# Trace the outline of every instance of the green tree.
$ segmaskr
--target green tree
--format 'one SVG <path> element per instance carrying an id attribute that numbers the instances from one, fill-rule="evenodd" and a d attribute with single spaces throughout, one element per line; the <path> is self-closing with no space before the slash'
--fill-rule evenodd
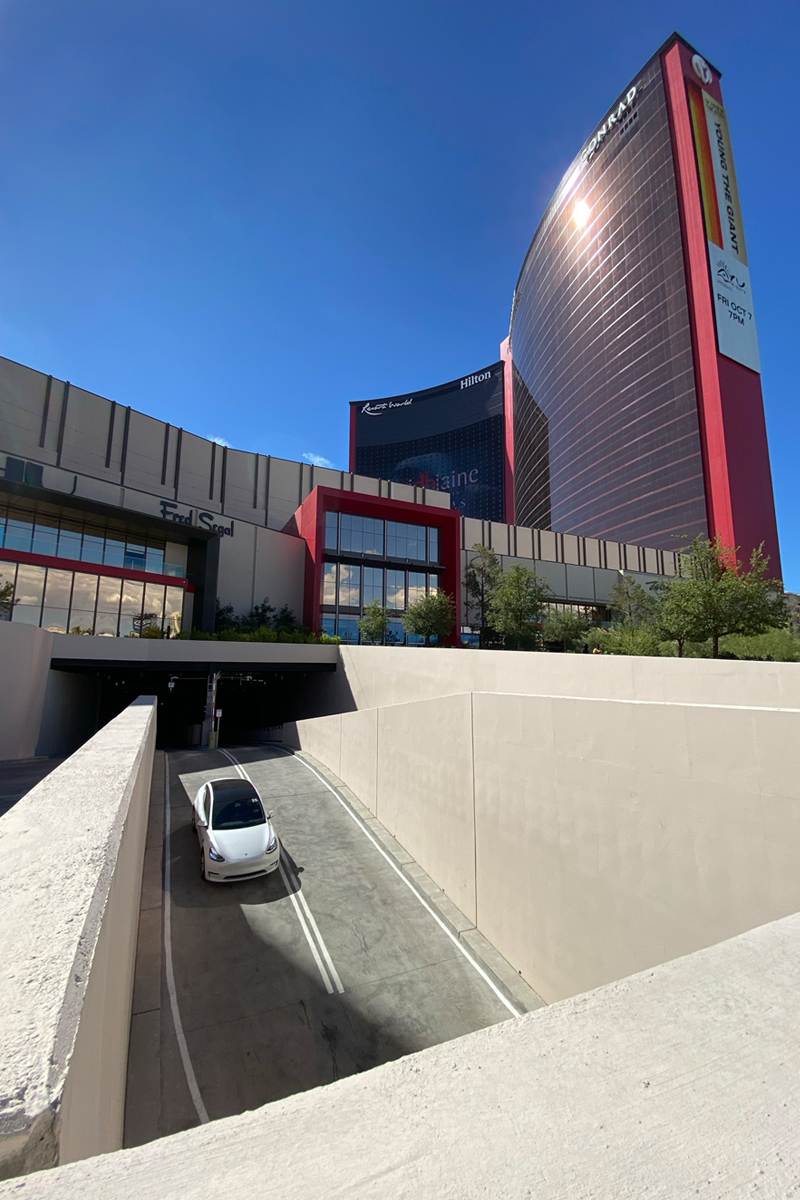
<path id="1" fill-rule="evenodd" d="M 389 616 L 389 610 L 376 599 L 365 605 L 363 615 L 359 622 L 359 629 L 361 633 L 362 640 L 370 644 L 378 645 L 384 642 L 388 628 Z"/>
<path id="2" fill-rule="evenodd" d="M 622 621 L 635 625 L 652 623 L 656 618 L 658 607 L 658 601 L 651 591 L 629 575 L 623 573 L 611 589 L 609 601 L 612 617 L 617 621 Z"/>
<path id="3" fill-rule="evenodd" d="M 517 649 L 521 648 L 523 640 L 534 640 L 538 638 L 538 623 L 544 612 L 547 601 L 551 595 L 551 588 L 531 570 L 517 563 L 502 575 L 488 609 L 488 619 L 493 629 L 514 641 Z"/>
<path id="4" fill-rule="evenodd" d="M 543 642 L 547 645 L 558 645 L 563 652 L 575 652 L 580 649 L 584 642 L 585 636 L 590 626 L 589 618 L 568 608 L 550 607 L 545 617 L 541 630 Z"/>
<path id="5" fill-rule="evenodd" d="M 636 625 L 626 620 L 608 629 L 594 627 L 586 634 L 586 641 L 589 646 L 597 646 L 602 652 L 614 655 L 649 656 L 661 656 L 661 647 L 657 627 L 645 624 Z"/>
<path id="6" fill-rule="evenodd" d="M 760 547 L 752 552 L 748 571 L 744 569 L 734 550 L 723 546 L 718 538 L 712 541 L 698 537 L 691 541 L 681 556 L 681 574 L 661 585 L 661 619 L 665 629 L 679 629 L 687 640 L 712 642 L 712 657 L 718 658 L 720 637 L 734 634 L 753 636 L 785 625 L 787 620 L 786 605 L 781 582 L 766 577 L 769 561 Z"/>
<path id="7" fill-rule="evenodd" d="M 15 602 L 13 598 L 14 587 L 13 582 L 9 581 L 0 585 L 0 620 L 4 619 L 7 620 L 11 619 L 12 608 Z"/>
<path id="8" fill-rule="evenodd" d="M 453 598 L 443 591 L 438 591 L 429 595 L 422 596 L 408 607 L 403 617 L 404 628 L 408 635 L 424 637 L 426 646 L 430 645 L 432 636 L 440 640 L 450 635 L 455 619 L 455 607 Z"/>
<path id="9" fill-rule="evenodd" d="M 474 556 L 468 563 L 465 574 L 465 587 L 467 598 L 467 616 L 470 624 L 478 625 L 481 631 L 481 640 L 483 640 L 483 631 L 489 627 L 488 610 L 502 576 L 502 569 L 500 561 L 494 550 L 477 542 L 472 548 Z"/>

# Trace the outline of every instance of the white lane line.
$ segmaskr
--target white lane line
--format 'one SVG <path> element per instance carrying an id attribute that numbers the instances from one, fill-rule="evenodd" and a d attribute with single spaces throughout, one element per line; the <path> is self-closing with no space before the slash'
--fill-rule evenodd
<path id="1" fill-rule="evenodd" d="M 166 751 L 164 755 L 165 769 L 165 834 L 164 857 L 164 938 L 166 969 L 166 980 L 175 1031 L 188 1088 L 198 1117 L 201 1123 L 209 1123 L 209 1117 L 200 1093 L 188 1049 L 180 1014 L 175 983 L 172 949 L 171 926 L 171 855 L 170 851 L 171 819 L 169 758 Z"/>
<path id="2" fill-rule="evenodd" d="M 284 884 L 329 995 L 335 990 L 342 994 L 345 990 L 322 935 L 304 896 L 298 880 L 281 850 L 279 861 L 279 870 Z M 219 752 L 229 759 L 241 777 L 253 783 L 246 770 L 238 760 L 225 749 L 217 748 Z"/>
<path id="3" fill-rule="evenodd" d="M 310 764 L 289 750 L 275 746 L 284 754 L 300 763 L 315 775 L 334 796 L 344 810 L 352 819 L 380 853 L 402 881 L 432 917 L 445 934 L 513 1016 L 519 1017 L 525 1014 L 509 998 L 505 996 L 459 939 L 453 934 L 363 822 L 338 793 Z"/>

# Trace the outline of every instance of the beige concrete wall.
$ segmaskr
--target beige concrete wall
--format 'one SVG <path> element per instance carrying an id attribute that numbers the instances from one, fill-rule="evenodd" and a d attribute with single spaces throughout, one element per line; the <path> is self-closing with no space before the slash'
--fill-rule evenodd
<path id="1" fill-rule="evenodd" d="M 474 692 L 299 722 L 292 742 L 336 772 L 542 997 L 552 1002 L 642 970 L 800 909 L 800 708 L 787 709 Z"/>
<path id="2" fill-rule="evenodd" d="M 0 821 L 0 944 L 3 948 L 0 978 L 0 1178 L 6 1178 L 121 1147 L 127 1051 L 140 888 L 155 737 L 155 702 L 143 697 L 105 727 L 15 805 Z"/>
<path id="3" fill-rule="evenodd" d="M 800 668 L 795 664 L 636 657 L 557 654 L 428 648 L 340 646 L 341 671 L 337 671 L 329 702 L 333 712 L 376 707 L 472 691 L 635 699 L 777 707 L 800 707 Z"/>
<path id="4" fill-rule="evenodd" d="M 475 887 L 475 842 L 471 739 L 471 696 L 463 695 L 380 709 L 378 716 L 377 755 L 377 815 L 379 820 L 421 865 L 471 921 L 476 922 Z M 342 740 L 359 737 L 357 730 L 351 731 L 351 716 L 342 714 Z M 358 750 L 354 744 L 349 751 L 352 757 Z"/>
<path id="5" fill-rule="evenodd" d="M 328 1200 L 333 1196 L 357 1200 L 424 1198 L 572 1200 L 575 1196 L 663 1200 L 754 1196 L 775 1198 L 795 1195 L 800 1169 L 800 1040 L 797 1036 L 797 996 L 800 985 L 800 916 L 795 916 L 632 978 L 331 1084 L 125 1152 L 103 1156 L 27 1178 L 24 1200 L 142 1200 L 204 1200 L 213 1189 L 270 1200 Z M 19 1181 L 0 1184 L 2 1200 L 19 1197 Z"/>
<path id="6" fill-rule="evenodd" d="M 16 622 L 0 621 L 0 761 L 32 757 L 36 755 L 48 679 L 53 635 L 46 631 Z"/>

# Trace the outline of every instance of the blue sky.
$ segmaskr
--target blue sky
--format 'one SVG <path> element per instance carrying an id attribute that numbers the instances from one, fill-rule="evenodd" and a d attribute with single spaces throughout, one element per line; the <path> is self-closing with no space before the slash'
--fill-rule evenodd
<path id="1" fill-rule="evenodd" d="M 0 311 L 0 353 L 202 434 L 283 457 L 317 456 L 347 467 L 348 402 L 432 386 L 494 361 L 507 330 L 513 289 L 530 237 L 567 164 L 626 83 L 675 28 L 721 69 L 743 206 L 760 339 L 766 407 L 786 585 L 800 591 L 800 544 L 795 485 L 800 429 L 797 399 L 793 266 L 800 187 L 795 125 L 799 9 L 790 3 L 633 5 L 521 2 L 314 0 L 121 0 L 0 0 L 0 175 L 4 302 Z"/>

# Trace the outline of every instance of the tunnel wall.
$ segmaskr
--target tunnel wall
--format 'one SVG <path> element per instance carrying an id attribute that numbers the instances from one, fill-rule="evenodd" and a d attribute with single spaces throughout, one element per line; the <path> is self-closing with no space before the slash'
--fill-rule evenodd
<path id="1" fill-rule="evenodd" d="M 23 624 L 0 620 L 0 761 L 33 757 L 36 753 L 45 700 L 45 694 L 50 665 L 51 647 L 53 635 L 47 631 Z"/>
<path id="2" fill-rule="evenodd" d="M 800 909 L 800 709 L 475 692 L 286 725 L 285 739 L 333 770 L 543 998 L 551 1002 L 629 975 Z"/>
<path id="3" fill-rule="evenodd" d="M 38 784 L 3 817 L 0 847 L 0 943 L 3 947 L 3 968 L 0 982 L 0 1179 L 121 1148 L 125 1087 L 137 926 L 156 724 L 155 702 L 143 696 Z"/>

